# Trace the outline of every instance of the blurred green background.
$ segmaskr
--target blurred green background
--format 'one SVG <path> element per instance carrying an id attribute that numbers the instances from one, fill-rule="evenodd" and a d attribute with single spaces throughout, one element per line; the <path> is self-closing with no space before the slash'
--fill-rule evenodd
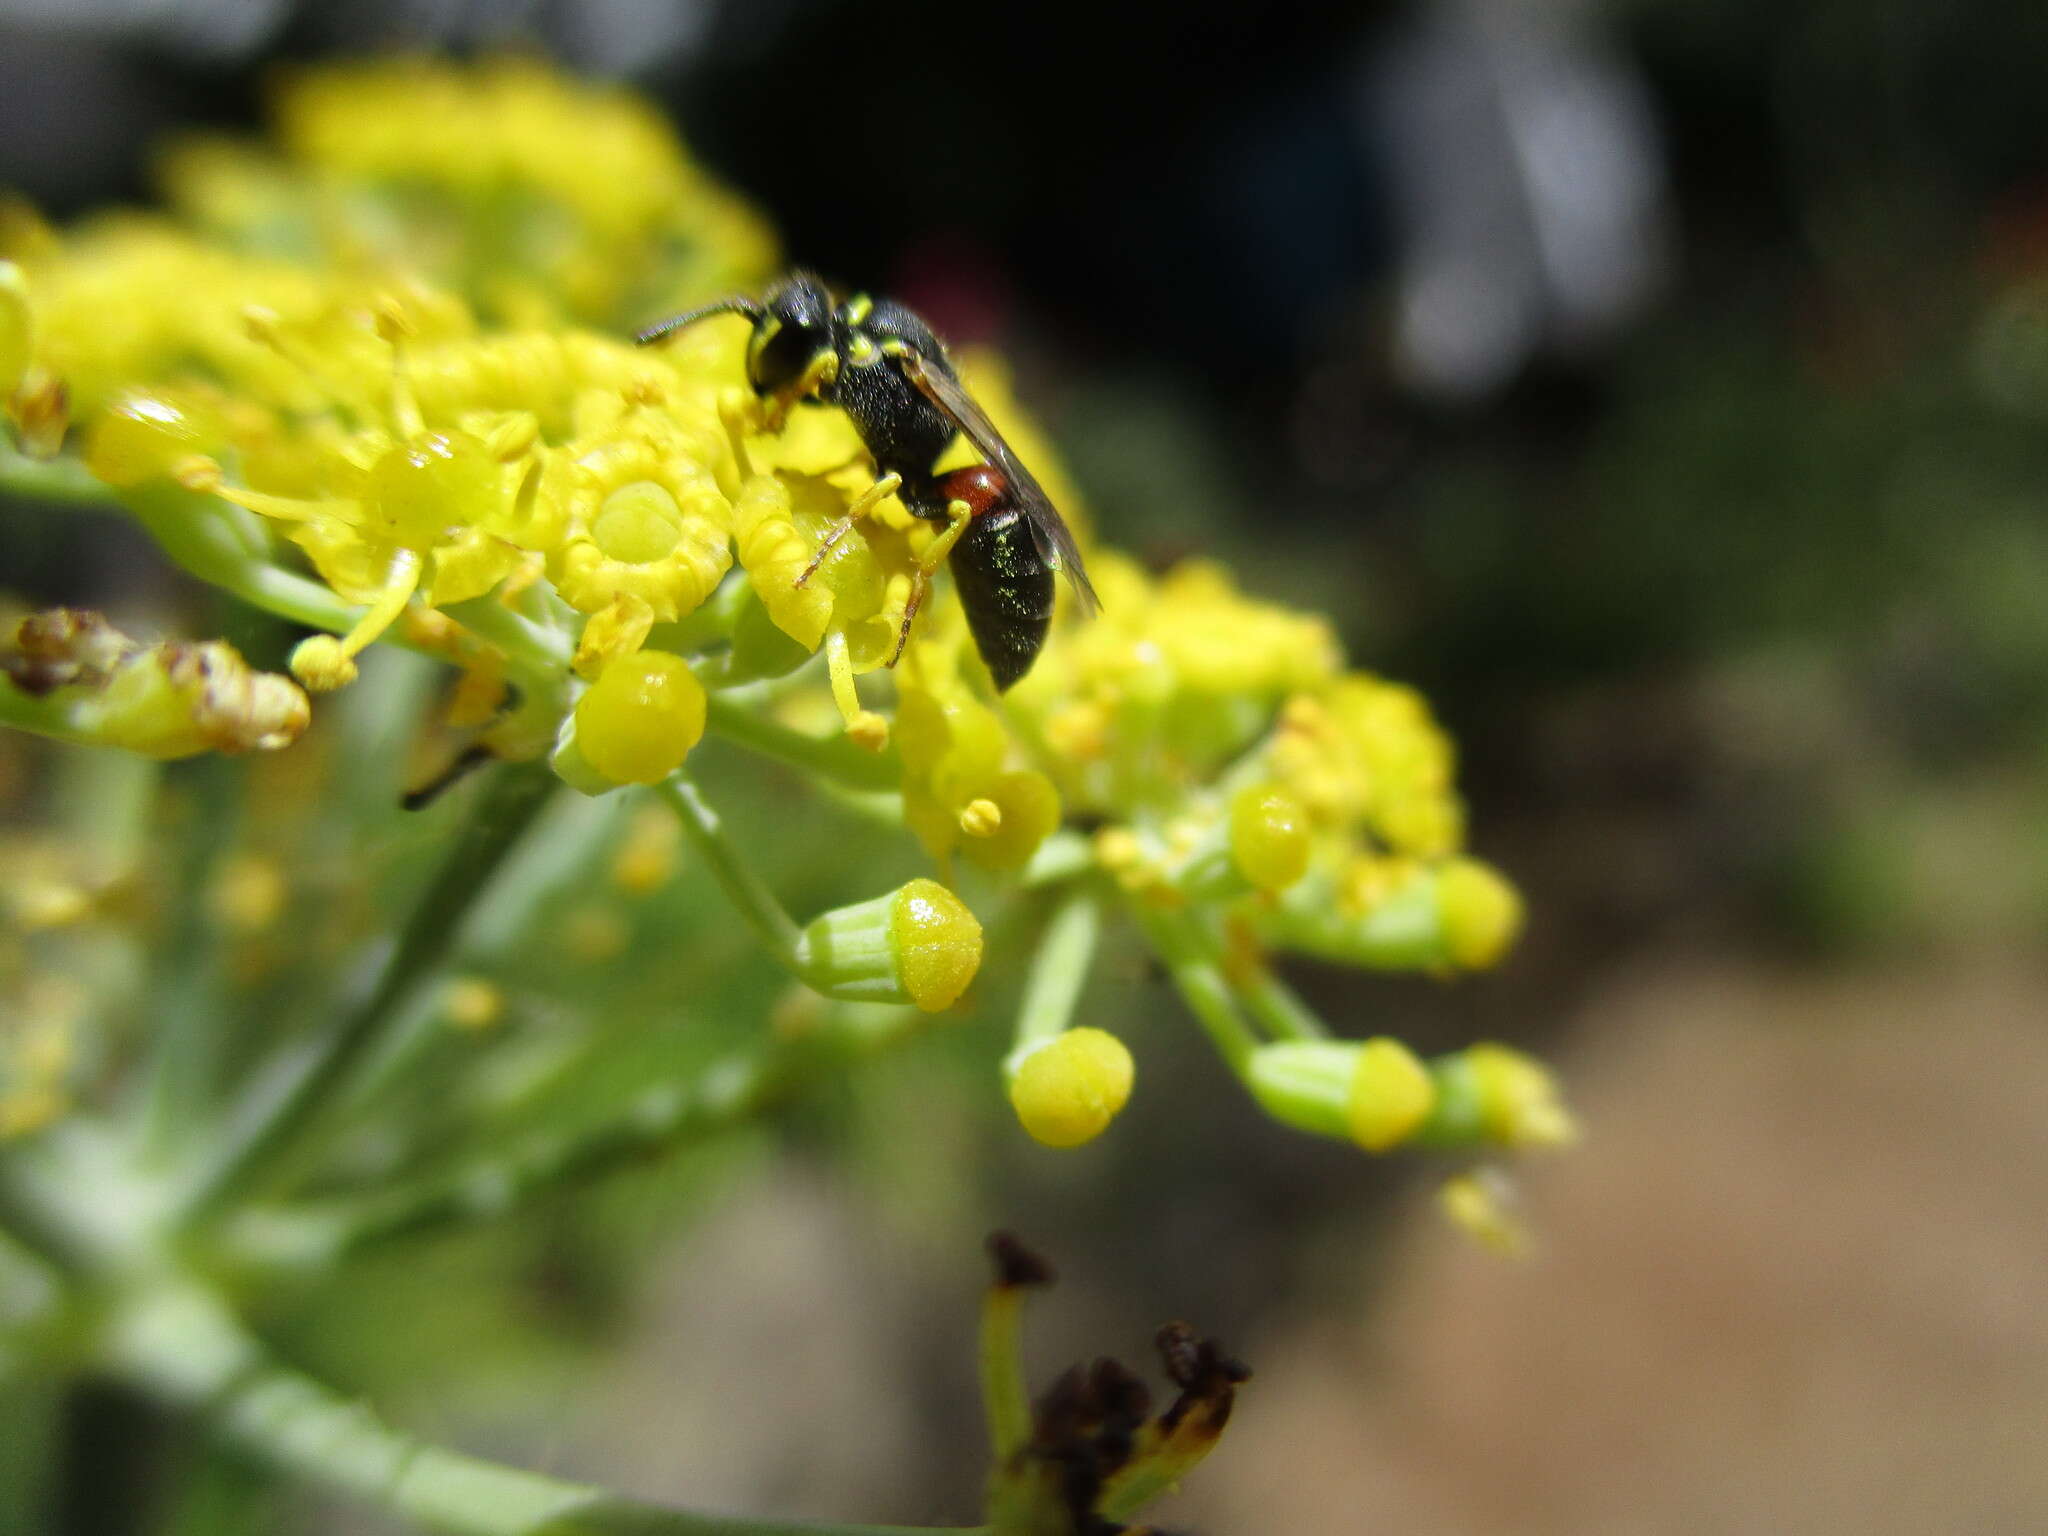
<path id="1" fill-rule="evenodd" d="M 711 167 L 760 202 L 804 263 L 917 304 L 953 339 L 1003 346 L 1107 538 L 1156 561 L 1214 553 L 1258 590 L 1331 612 L 1358 662 L 1422 687 L 1459 740 L 1476 847 L 1522 884 L 1533 920 L 1509 965 L 1456 986 L 1296 973 L 1333 1019 L 1435 1049 L 1494 1034 L 1553 1054 L 1589 1130 L 1584 1146 L 1526 1171 L 1538 1256 L 1505 1266 L 1438 1228 L 1428 1167 L 1295 1139 L 1245 1108 L 1134 952 L 1104 959 L 1085 1005 L 1126 1033 L 1141 1064 L 1137 1098 L 1109 1137 L 1075 1154 L 1032 1146 L 1007 1120 L 994 1073 L 1014 974 L 985 977 L 980 1020 L 897 1055 L 760 1134 L 637 1174 L 505 1231 L 412 1247 L 261 1320 L 288 1351 L 422 1432 L 652 1497 L 843 1518 L 965 1519 L 980 1475 L 969 1362 L 980 1231 L 1010 1225 L 1056 1256 L 1069 1280 L 1034 1320 L 1039 1361 L 1140 1351 L 1153 1323 L 1188 1315 L 1258 1368 L 1233 1432 L 1169 1518 L 1214 1533 L 2035 1529 L 2048 1522 L 2048 1118 L 2048 601 L 2048 17 L 2005 4 L 1621 3 L 940 8 L 784 3 L 301 6 L 74 8 L 0 3 L 0 176 L 58 215 L 145 192 L 148 143 L 177 125 L 253 123 L 266 67 L 387 46 L 528 47 L 658 93 Z M 221 1457 L 112 1391 L 0 1407 L 0 1532 L 37 1529 L 49 1477 L 63 1532 L 374 1529 Z M 535 955 L 530 1007 L 605 966 L 625 1043 L 662 1053 L 662 997 L 633 990 L 675 930 L 730 929 L 736 960 L 703 976 L 703 1010 L 754 1020 L 772 1000 L 713 896 L 689 883 L 629 912 L 564 912 L 563 957 Z M 0 528 L 0 590 L 169 613 L 191 598 L 140 543 L 21 516 Z M 799 910 L 870 894 L 884 850 L 820 807 L 775 874 Z M 795 792 L 711 760 L 705 775 L 740 822 L 786 820 Z M 836 870 L 804 856 L 823 837 L 848 851 Z"/>

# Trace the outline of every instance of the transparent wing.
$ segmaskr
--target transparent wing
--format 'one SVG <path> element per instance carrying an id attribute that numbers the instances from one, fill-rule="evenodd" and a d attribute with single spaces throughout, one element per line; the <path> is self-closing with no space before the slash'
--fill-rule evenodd
<path id="1" fill-rule="evenodd" d="M 1092 615 L 1100 605 L 1071 532 L 1039 483 L 1019 461 L 988 417 L 951 371 L 932 364 L 915 352 L 907 351 L 898 358 L 905 375 L 917 389 L 954 420 L 984 457 L 1003 474 L 1029 527 L 1041 558 L 1068 577 L 1084 615 Z"/>

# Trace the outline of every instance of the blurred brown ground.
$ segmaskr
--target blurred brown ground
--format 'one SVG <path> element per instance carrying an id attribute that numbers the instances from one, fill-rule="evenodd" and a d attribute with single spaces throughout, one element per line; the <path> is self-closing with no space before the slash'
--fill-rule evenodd
<path id="1" fill-rule="evenodd" d="M 1563 1068 L 1590 1132 L 1577 1152 L 1528 1171 L 1529 1212 L 1543 1243 L 1533 1262 L 1505 1265 L 1451 1236 L 1418 1207 L 1373 1315 L 1319 1317 L 1245 1344 L 1261 1373 L 1218 1462 L 1193 1483 L 1177 1519 L 1215 1533 L 1474 1532 L 2016 1532 L 2048 1527 L 2048 975 L 2021 965 L 1812 978 L 1725 963 L 1667 964 L 1611 986 L 1581 1019 Z"/>
<path id="2" fill-rule="evenodd" d="M 1559 1063 L 1589 1131 L 1582 1147 L 1522 1170 L 1539 1252 L 1518 1264 L 1482 1252 L 1442 1224 L 1421 1184 L 1388 1235 L 1384 1272 L 1361 1273 L 1355 1299 L 1233 1342 L 1258 1368 L 1223 1447 L 1158 1518 L 1206 1536 L 1346 1536 L 1350 1533 L 2018 1532 L 2048 1527 L 2048 972 L 2030 963 L 1981 961 L 1849 974 L 1770 969 L 1752 960 L 1660 959 L 1609 980 L 1573 1025 Z M 911 1520 L 957 1518 L 979 1435 L 966 1400 L 953 1433 L 934 1435 L 927 1377 L 948 1367 L 905 1345 L 935 1327 L 965 1343 L 966 1309 L 905 1263 L 882 1259 L 841 1196 L 787 1173 L 713 1219 L 646 1295 L 643 1325 L 554 1448 L 561 1464 L 647 1494 L 716 1507 Z M 1080 1275 L 1043 1321 L 1094 1308 Z"/>

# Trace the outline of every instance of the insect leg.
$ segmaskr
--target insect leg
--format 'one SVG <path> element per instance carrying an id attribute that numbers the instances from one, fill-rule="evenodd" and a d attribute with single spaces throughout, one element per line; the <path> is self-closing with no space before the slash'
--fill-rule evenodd
<path id="1" fill-rule="evenodd" d="M 943 564 L 972 520 L 972 509 L 966 501 L 955 499 L 947 504 L 948 527 L 936 537 L 919 558 L 895 649 L 888 664 L 892 668 L 897 664 L 907 644 L 913 621 L 929 590 L 931 573 Z"/>
<path id="2" fill-rule="evenodd" d="M 948 527 L 928 545 L 918 561 L 920 569 L 927 573 L 934 571 L 945 562 L 971 522 L 973 514 L 969 503 L 958 498 L 948 502 L 946 512 Z"/>
<path id="3" fill-rule="evenodd" d="M 837 544 L 860 518 L 867 516 L 880 501 L 893 494 L 902 486 L 902 475 L 892 471 L 878 479 L 852 503 L 847 512 L 824 537 L 810 561 L 794 582 L 795 587 L 802 588 Z"/>

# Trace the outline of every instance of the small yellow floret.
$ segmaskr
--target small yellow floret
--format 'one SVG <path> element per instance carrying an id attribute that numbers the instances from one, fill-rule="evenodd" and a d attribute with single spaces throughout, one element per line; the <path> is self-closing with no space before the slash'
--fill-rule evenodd
<path id="1" fill-rule="evenodd" d="M 1257 889 L 1270 892 L 1282 891 L 1306 873 L 1310 852 L 1310 836 L 1306 813 L 1295 798 L 1271 786 L 1252 785 L 1233 796 L 1230 807 L 1230 848 L 1238 871 Z"/>
<path id="2" fill-rule="evenodd" d="M 1081 1145 L 1100 1135 L 1129 1100 L 1134 1078 L 1134 1065 L 1128 1049 L 1114 1036 L 1103 1030 L 1084 1027 L 1067 1031 L 1037 1047 L 1013 1066 L 1009 1088 L 1011 1104 L 1026 1132 L 1043 1145 L 1063 1148 Z"/>
<path id="3" fill-rule="evenodd" d="M 976 974 L 982 957 L 983 938 L 980 923 L 956 895 L 933 880 L 920 878 L 908 882 L 897 894 L 891 920 L 891 939 L 903 988 L 920 1010 L 933 1013 L 947 1008 L 961 996 Z"/>
<path id="4" fill-rule="evenodd" d="M 1390 1037 L 1375 1037 L 1365 1042 L 1360 1051 L 1347 1102 L 1346 1117 L 1351 1139 L 1368 1152 L 1380 1152 L 1401 1144 L 1426 1120 L 1435 1104 L 1436 1090 L 1427 1068 L 1406 1045 Z"/>
<path id="5" fill-rule="evenodd" d="M 681 656 L 649 650 L 611 663 L 575 706 L 576 743 L 585 761 L 602 776 L 617 783 L 656 783 L 678 768 L 704 733 L 706 694 Z"/>
<path id="6" fill-rule="evenodd" d="M 1448 862 L 1438 874 L 1438 900 L 1447 953 L 1453 965 L 1466 969 L 1484 968 L 1497 962 L 1516 939 L 1524 917 L 1521 897 L 1504 878 L 1484 863 L 1462 858 Z"/>
<path id="7" fill-rule="evenodd" d="M 971 801 L 959 811 L 958 820 L 962 831 L 970 837 L 983 838 L 993 836 L 1003 825 L 1002 809 L 995 801 L 985 798 L 978 798 Z"/>

